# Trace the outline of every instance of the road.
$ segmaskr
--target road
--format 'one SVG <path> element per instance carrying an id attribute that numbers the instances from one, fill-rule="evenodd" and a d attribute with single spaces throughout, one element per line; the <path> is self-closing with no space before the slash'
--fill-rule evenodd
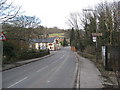
<path id="1" fill-rule="evenodd" d="M 77 59 L 74 52 L 70 51 L 70 47 L 65 47 L 67 48 L 63 48 L 60 50 L 52 52 L 52 53 L 56 54 L 52 56 L 41 60 L 24 65 L 10 70 L 4 71 L 2 75 L 3 75 L 3 88 L 73 88 L 73 86 L 75 79 L 76 69 Z"/>

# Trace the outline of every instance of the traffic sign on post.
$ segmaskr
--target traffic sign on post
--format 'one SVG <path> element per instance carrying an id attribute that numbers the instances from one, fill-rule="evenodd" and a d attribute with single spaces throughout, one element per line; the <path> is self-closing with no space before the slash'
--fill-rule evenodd
<path id="1" fill-rule="evenodd" d="M 91 37 L 93 38 L 93 42 L 96 42 L 96 36 Z"/>
<path id="2" fill-rule="evenodd" d="M 102 33 L 92 33 L 92 36 L 102 36 Z"/>
<path id="3" fill-rule="evenodd" d="M 4 33 L 2 33 L 4 32 L 0 33 L 0 41 L 4 41 L 7 40 L 7 39 Z"/>

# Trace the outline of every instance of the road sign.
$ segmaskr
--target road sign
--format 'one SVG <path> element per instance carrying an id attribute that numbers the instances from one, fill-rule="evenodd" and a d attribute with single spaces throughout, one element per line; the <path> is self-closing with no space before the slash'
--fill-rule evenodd
<path id="1" fill-rule="evenodd" d="M 92 36 L 102 36 L 102 33 L 92 33 Z"/>
<path id="2" fill-rule="evenodd" d="M 96 42 L 96 36 L 91 37 L 93 38 L 93 42 Z"/>
<path id="3" fill-rule="evenodd" d="M 2 33 L 0 33 L 0 41 L 4 41 L 7 40 L 5 35 L 2 31 Z"/>
<path id="4" fill-rule="evenodd" d="M 49 46 L 50 44 L 50 46 L 54 44 L 50 43 Z"/>

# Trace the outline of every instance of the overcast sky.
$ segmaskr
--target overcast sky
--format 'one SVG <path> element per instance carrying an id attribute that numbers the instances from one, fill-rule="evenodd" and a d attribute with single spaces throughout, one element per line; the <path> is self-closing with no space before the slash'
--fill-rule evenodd
<path id="1" fill-rule="evenodd" d="M 105 0 L 15 0 L 15 2 L 14 3 L 18 5 L 22 6 L 22 11 L 26 11 L 25 12 L 24 14 L 29 16 L 33 16 L 34 15 L 40 18 L 41 20 L 41 25 L 49 27 L 53 27 L 55 26 L 59 28 L 63 28 L 65 29 L 70 27 L 65 23 L 71 12 L 80 12 L 83 10 L 81 9 L 92 7 L 98 3 L 105 1 Z M 113 1 L 111 0 L 106 0 L 108 1 Z"/>

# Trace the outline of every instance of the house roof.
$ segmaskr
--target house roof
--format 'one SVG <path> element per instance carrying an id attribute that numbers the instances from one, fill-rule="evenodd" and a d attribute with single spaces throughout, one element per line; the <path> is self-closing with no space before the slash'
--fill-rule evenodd
<path id="1" fill-rule="evenodd" d="M 55 41 L 53 40 L 57 38 L 48 38 L 46 39 L 33 39 L 33 42 L 38 43 L 51 43 Z"/>

